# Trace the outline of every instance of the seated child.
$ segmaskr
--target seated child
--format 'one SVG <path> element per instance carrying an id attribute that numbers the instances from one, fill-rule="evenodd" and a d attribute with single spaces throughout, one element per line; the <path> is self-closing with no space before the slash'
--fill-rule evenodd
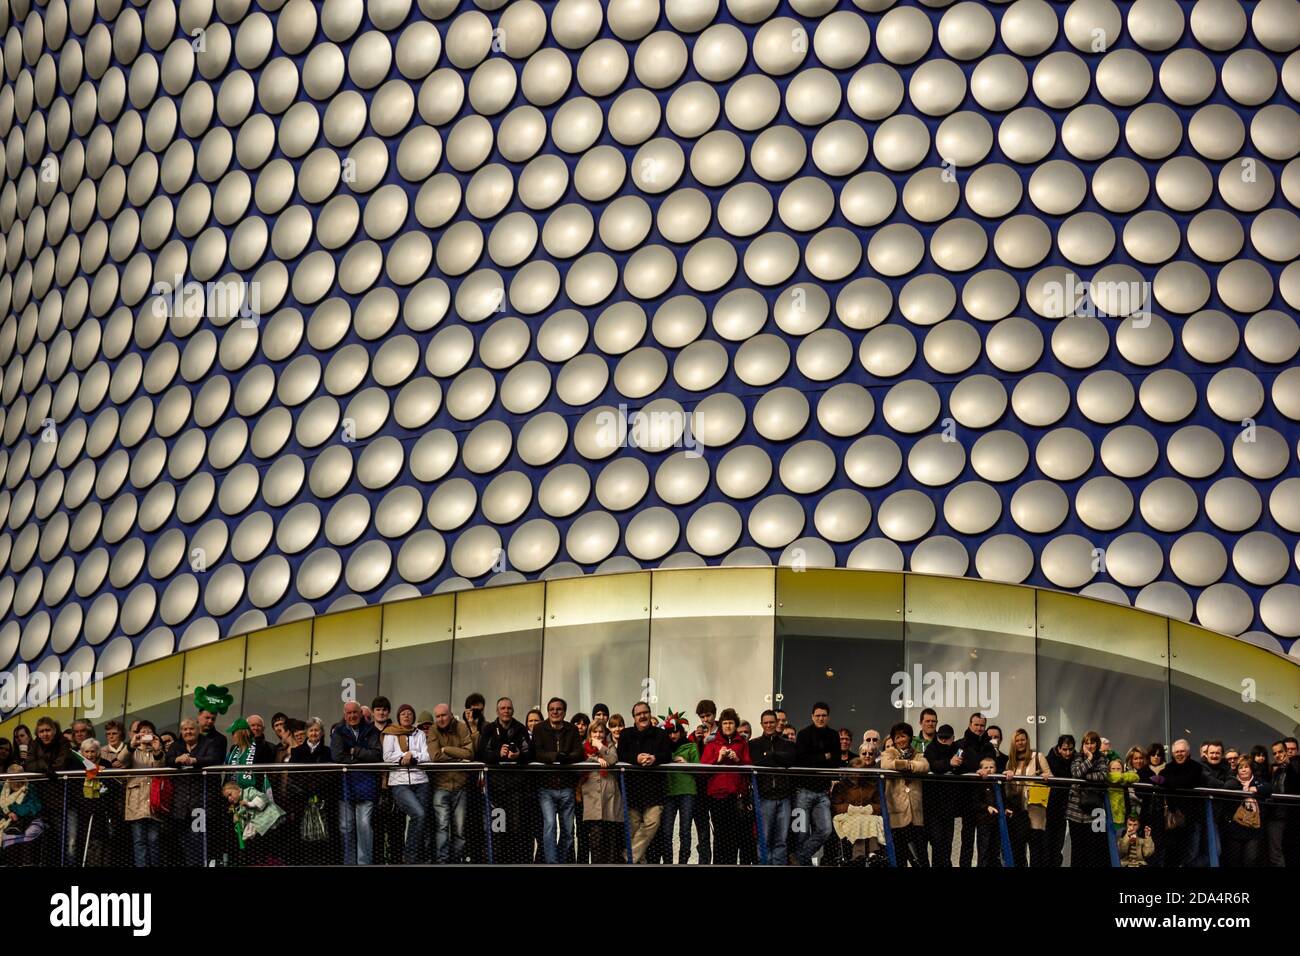
<path id="1" fill-rule="evenodd" d="M 1139 821 L 1137 817 L 1129 817 L 1126 821 L 1126 832 L 1118 838 L 1118 848 L 1122 867 L 1145 867 L 1154 853 L 1155 847 L 1150 826 L 1145 827 L 1143 835 L 1139 837 L 1138 832 Z"/>
<path id="2" fill-rule="evenodd" d="M 46 823 L 41 817 L 42 806 L 39 796 L 26 780 L 8 780 L 0 790 L 0 849 L 22 848 L 15 853 L 24 859 L 5 860 L 16 865 L 22 865 L 30 860 L 29 850 L 45 830 Z M 14 764 L 7 769 L 9 773 L 19 774 L 25 771 L 21 765 Z"/>
<path id="3" fill-rule="evenodd" d="M 863 774 L 847 774 L 833 784 L 830 796 L 833 815 L 833 825 L 836 835 L 852 844 L 848 865 L 879 865 L 884 863 L 879 851 L 885 840 L 883 819 L 880 815 L 880 798 L 876 778 Z M 866 759 L 857 757 L 850 761 L 849 768 L 858 769 L 870 766 Z"/>
<path id="4" fill-rule="evenodd" d="M 285 813 L 264 791 L 252 786 L 242 787 L 234 780 L 224 783 L 222 790 L 230 806 L 240 849 L 245 849 L 246 843 L 258 836 L 266 833 L 277 825 Z"/>

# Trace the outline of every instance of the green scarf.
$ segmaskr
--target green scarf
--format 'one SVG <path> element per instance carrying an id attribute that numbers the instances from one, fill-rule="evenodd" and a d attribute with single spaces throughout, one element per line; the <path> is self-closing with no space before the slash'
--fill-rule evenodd
<path id="1" fill-rule="evenodd" d="M 232 749 L 226 761 L 227 765 L 246 766 L 252 766 L 255 745 L 243 748 L 237 746 Z M 249 772 L 241 772 L 233 774 L 232 779 L 240 785 L 241 790 L 254 785 L 253 775 Z"/>

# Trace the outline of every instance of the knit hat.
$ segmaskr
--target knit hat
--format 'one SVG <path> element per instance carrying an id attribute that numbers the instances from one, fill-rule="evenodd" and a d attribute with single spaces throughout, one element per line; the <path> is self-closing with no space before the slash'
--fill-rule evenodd
<path id="1" fill-rule="evenodd" d="M 397 708 L 396 715 L 400 724 L 400 718 L 403 711 L 410 711 L 414 719 L 416 715 L 416 710 L 411 704 L 402 704 Z"/>
<path id="2" fill-rule="evenodd" d="M 247 721 L 242 717 L 240 717 L 228 728 L 227 733 L 233 733 L 240 730 L 249 731 L 251 732 L 251 728 Z"/>
<path id="3" fill-rule="evenodd" d="M 427 710 L 423 710 L 418 715 L 416 719 L 416 726 L 421 727 L 425 725 L 434 723 L 434 718 L 431 712 Z"/>

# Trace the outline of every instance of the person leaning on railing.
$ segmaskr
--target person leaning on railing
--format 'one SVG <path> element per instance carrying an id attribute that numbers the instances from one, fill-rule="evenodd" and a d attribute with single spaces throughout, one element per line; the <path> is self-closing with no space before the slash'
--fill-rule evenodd
<path id="1" fill-rule="evenodd" d="M 464 863 L 466 848 L 466 826 L 470 775 L 462 771 L 440 770 L 432 775 L 432 801 L 435 829 L 434 848 L 436 863 Z M 439 764 L 460 761 L 467 762 L 473 758 L 477 737 L 467 723 L 453 717 L 448 703 L 438 703 L 433 712 L 433 723 L 427 736 L 431 762 Z"/>
<path id="2" fill-rule="evenodd" d="M 344 865 L 368 865 L 372 862 L 374 842 L 372 820 L 378 793 L 378 776 L 371 772 L 347 772 L 342 775 L 342 791 L 339 803 L 340 830 Z M 355 701 L 348 701 L 343 708 L 343 721 L 332 729 L 329 748 L 335 763 L 350 764 L 380 763 L 382 759 L 382 746 L 378 730 L 369 722 L 363 719 L 361 705 Z"/>
<path id="3" fill-rule="evenodd" d="M 1256 867 L 1266 863 L 1266 839 L 1263 824 L 1265 802 L 1272 792 L 1271 782 L 1266 778 L 1257 775 L 1254 763 L 1246 758 L 1237 762 L 1235 777 L 1228 781 L 1224 788 L 1248 794 L 1242 800 L 1229 802 L 1225 815 L 1226 821 L 1222 828 L 1223 842 L 1223 865 L 1227 867 Z"/>
<path id="4" fill-rule="evenodd" d="M 701 797 L 698 792 L 696 775 L 684 772 L 669 772 L 667 790 L 660 830 L 663 840 L 663 862 L 673 864 L 672 844 L 675 819 L 678 827 L 678 850 L 676 863 L 688 864 L 692 849 L 692 828 L 695 804 Z M 673 747 L 673 762 L 692 764 L 701 762 L 701 751 L 689 734 L 684 715 L 671 713 L 664 726 Z"/>
<path id="5" fill-rule="evenodd" d="M 624 862 L 623 831 L 624 806 L 617 773 L 611 770 L 619 759 L 603 719 L 596 718 L 590 725 L 584 747 L 584 754 L 589 762 L 599 767 L 583 775 L 581 781 L 583 822 L 587 824 L 591 851 L 591 862 L 597 864 L 610 864 Z"/>
<path id="6" fill-rule="evenodd" d="M 807 829 L 802 838 L 795 841 L 794 854 L 797 864 L 806 866 L 811 865 L 813 857 L 825 844 L 833 832 L 829 799 L 830 777 L 804 776 L 796 785 L 793 804 L 795 811 L 802 815 Z M 795 766 L 799 768 L 833 769 L 839 766 L 840 740 L 838 732 L 829 726 L 830 709 L 827 703 L 819 701 L 813 705 L 810 725 L 799 731 L 795 740 L 796 754 Z"/>
<path id="7" fill-rule="evenodd" d="M 627 779 L 627 808 L 631 832 L 633 863 L 644 862 L 648 847 L 661 823 L 664 799 L 666 795 L 666 775 L 656 772 L 631 774 Z M 648 703 L 639 700 L 632 708 L 633 725 L 622 730 L 618 737 L 617 747 L 620 761 L 644 768 L 662 767 L 671 764 L 673 749 L 664 730 L 651 725 L 651 710 Z"/>
<path id="8" fill-rule="evenodd" d="M 195 826 L 196 811 L 203 811 L 205 779 L 196 771 L 219 761 L 212 761 L 212 754 L 205 752 L 199 737 L 198 721 L 193 718 L 183 718 L 179 728 L 180 737 L 164 752 L 164 765 L 187 772 L 173 775 L 172 817 L 179 830 L 182 858 L 186 866 L 205 866 L 203 831 Z"/>
<path id="9" fill-rule="evenodd" d="M 134 863 L 137 868 L 161 865 L 161 820 L 155 813 L 151 796 L 153 776 L 131 776 L 126 783 L 125 820 L 130 823 L 133 847 Z M 164 757 L 161 742 L 151 721 L 141 719 L 131 742 L 128 766 L 132 769 L 148 769 L 164 766 Z"/>
<path id="10" fill-rule="evenodd" d="M 36 721 L 36 735 L 30 744 L 23 767 L 29 772 L 46 774 L 48 779 L 36 782 L 34 788 L 44 807 L 45 818 L 49 823 L 50 834 L 40 844 L 39 853 L 42 865 L 51 866 L 60 864 L 60 845 L 66 838 L 66 830 L 76 826 L 67 810 L 64 785 L 55 778 L 58 771 L 78 769 L 81 763 L 73 755 L 71 745 L 62 732 L 57 722 L 45 715 Z"/>
<path id="11" fill-rule="evenodd" d="M 1300 853 L 1296 852 L 1300 842 L 1300 805 L 1289 801 L 1275 803 L 1266 809 L 1264 816 L 1269 866 L 1300 865 Z M 1287 745 L 1288 741 L 1284 739 L 1272 743 L 1271 752 L 1273 760 L 1269 772 L 1270 783 L 1275 794 L 1300 795 L 1300 761 L 1289 757 Z"/>
<path id="12" fill-rule="evenodd" d="M 928 867 L 924 830 L 924 815 L 922 807 L 922 782 L 912 776 L 887 780 L 885 797 L 898 864 L 919 867 Z M 891 744 L 882 755 L 880 763 L 882 769 L 917 775 L 926 774 L 930 768 L 925 757 L 918 755 L 912 747 L 913 729 L 907 722 L 899 722 L 892 727 L 890 733 Z"/>
<path id="13" fill-rule="evenodd" d="M 538 800 L 541 820 L 541 845 L 543 861 L 547 863 L 567 863 L 572 859 L 577 778 L 573 772 L 557 771 L 552 774 L 538 774 Z M 567 701 L 553 696 L 548 702 L 546 719 L 537 725 L 533 733 L 534 758 L 537 762 L 558 765 L 576 764 L 584 759 L 583 742 L 575 726 L 567 720 Z"/>
<path id="14" fill-rule="evenodd" d="M 737 865 L 741 856 L 741 842 L 749 839 L 749 833 L 742 833 L 742 817 L 740 801 L 748 785 L 747 775 L 732 772 L 709 774 L 706 785 L 713 831 L 715 836 L 713 862 L 722 865 Z M 748 741 L 738 733 L 738 715 L 734 709 L 726 708 L 722 712 L 719 722 L 719 732 L 706 744 L 701 763 L 730 767 L 738 767 L 750 764 Z"/>
<path id="15" fill-rule="evenodd" d="M 430 762 L 425 734 L 415 725 L 416 711 L 411 704 L 401 704 L 397 711 L 397 723 L 386 726 L 382 734 L 383 762 L 400 768 L 390 771 L 387 778 L 389 790 L 398 809 L 406 817 L 405 836 L 402 852 L 402 863 L 409 864 L 425 862 L 422 858 L 423 837 L 429 802 L 428 796 L 429 782 L 427 773 L 419 768 L 419 764 Z"/>
<path id="16" fill-rule="evenodd" d="M 778 719 L 775 710 L 764 710 L 760 717 L 761 734 L 749 741 L 750 759 L 755 766 L 767 768 L 775 772 L 757 774 L 759 803 L 758 810 L 761 821 L 760 839 L 766 842 L 768 865 L 785 865 L 789 864 L 788 839 L 791 817 L 791 786 L 788 771 L 795 763 L 796 753 L 794 744 L 780 732 Z"/>
<path id="17" fill-rule="evenodd" d="M 1016 867 L 1044 867 L 1047 804 L 1051 799 L 1051 789 L 1042 785 L 1033 787 L 1023 782 L 1008 781 L 1005 786 L 1005 801 L 1008 808 L 1016 811 L 1007 818 L 1009 839 L 1013 859 Z M 1014 731 L 1005 772 L 1010 776 L 1018 777 L 1035 776 L 1049 777 L 1051 773 L 1044 756 L 1031 748 L 1028 731 L 1022 728 Z"/>
<path id="18" fill-rule="evenodd" d="M 1106 792 L 1100 787 L 1071 786 L 1069 793 L 1066 816 L 1069 822 L 1072 867 L 1102 867 L 1108 865 L 1109 851 L 1107 841 L 1110 837 L 1109 829 L 1103 826 L 1099 829 L 1095 826 L 1096 814 L 1103 812 L 1102 802 Z M 1083 736 L 1079 753 L 1074 756 L 1071 766 L 1071 775 L 1074 779 L 1096 784 L 1107 782 L 1108 773 L 1106 759 L 1101 750 L 1101 737 L 1096 731 L 1088 731 Z"/>
<path id="19" fill-rule="evenodd" d="M 1058 787 L 1052 787 L 1046 809 L 1045 854 L 1045 867 L 1061 867 L 1064 861 L 1064 849 L 1068 826 L 1067 812 L 1068 808 L 1068 792 Z M 1053 778 L 1071 778 L 1076 741 L 1073 735 L 1063 734 L 1058 737 L 1058 743 L 1044 755 Z"/>
<path id="20" fill-rule="evenodd" d="M 930 855 L 930 865 L 936 868 L 950 868 L 952 864 L 952 849 L 955 831 L 955 824 L 965 793 L 957 792 L 962 785 L 945 781 L 932 780 L 922 787 L 923 832 Z M 954 728 L 946 723 L 937 727 L 923 754 L 929 766 L 928 772 L 933 778 L 956 775 L 958 770 L 950 765 L 957 751 Z M 918 746 L 922 738 L 918 736 L 913 742 L 914 747 Z"/>

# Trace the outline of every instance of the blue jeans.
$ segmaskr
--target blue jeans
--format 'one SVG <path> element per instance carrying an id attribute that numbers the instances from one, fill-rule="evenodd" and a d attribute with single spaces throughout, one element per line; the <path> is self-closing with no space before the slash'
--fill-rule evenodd
<path id="1" fill-rule="evenodd" d="M 665 856 L 671 860 L 671 842 L 675 816 L 681 815 L 678 824 L 678 833 L 679 845 L 677 857 L 677 864 L 688 864 L 692 846 L 692 824 L 696 795 L 691 794 L 666 795 L 660 828 L 668 842 Z"/>
<path id="2" fill-rule="evenodd" d="M 403 863 L 410 864 L 422 862 L 420 858 L 427 812 L 429 783 L 395 785 L 390 787 L 394 803 L 407 818 L 405 845 L 403 855 Z"/>
<path id="3" fill-rule="evenodd" d="M 160 832 L 160 821 L 151 819 L 131 820 L 134 864 L 137 868 L 161 865 Z"/>
<path id="4" fill-rule="evenodd" d="M 372 819 L 374 807 L 374 801 L 351 802 L 345 799 L 340 801 L 340 831 L 342 839 L 344 865 L 370 865 L 372 861 L 373 839 Z"/>
<path id="5" fill-rule="evenodd" d="M 434 788 L 432 798 L 435 827 L 435 863 L 463 862 L 465 857 L 465 834 L 467 803 L 467 791 L 462 789 L 450 790 Z"/>
<path id="6" fill-rule="evenodd" d="M 788 865 L 789 859 L 787 840 L 791 816 L 791 802 L 789 797 L 782 798 L 760 798 L 760 810 L 762 825 L 762 838 L 767 848 L 767 864 L 772 865 Z"/>
<path id="7" fill-rule="evenodd" d="M 571 788 L 557 789 L 541 789 L 539 795 L 542 823 L 542 852 L 544 863 L 567 862 L 573 845 L 575 806 L 575 791 Z M 558 845 L 556 831 L 557 815 L 559 820 L 559 832 Z"/>
<path id="8" fill-rule="evenodd" d="M 832 832 L 832 819 L 828 793 L 802 789 L 796 790 L 795 801 L 795 810 L 804 812 L 805 824 L 809 829 L 796 844 L 796 860 L 799 865 L 809 866 L 816 852 L 822 848 Z"/>

